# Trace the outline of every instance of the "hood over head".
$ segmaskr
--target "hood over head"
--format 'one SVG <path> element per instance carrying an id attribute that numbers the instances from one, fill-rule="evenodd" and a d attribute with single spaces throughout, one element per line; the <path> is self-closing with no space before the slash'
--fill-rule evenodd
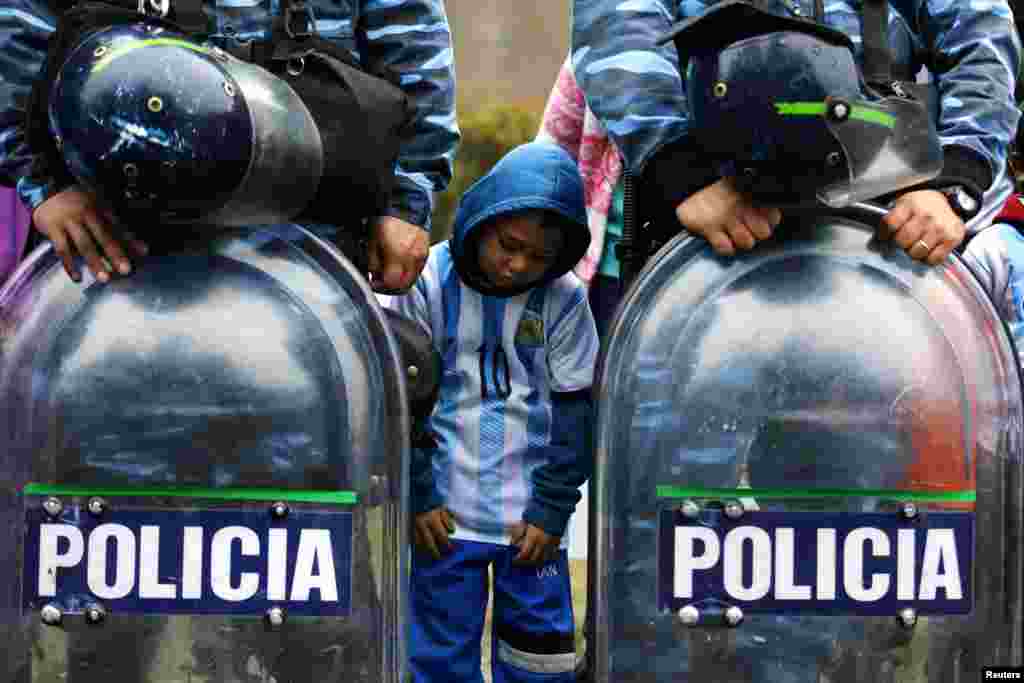
<path id="1" fill-rule="evenodd" d="M 467 190 L 460 201 L 450 242 L 456 269 L 463 282 L 484 294 L 494 296 L 512 296 L 552 281 L 570 271 L 584 255 L 590 242 L 582 181 L 576 163 L 564 149 L 550 142 L 530 142 L 515 148 L 499 161 L 490 171 Z M 547 214 L 545 226 L 557 222 L 563 232 L 563 246 L 554 264 L 540 281 L 514 288 L 496 288 L 482 275 L 479 265 L 479 245 L 483 227 L 502 216 L 532 210 L 542 210 Z"/>

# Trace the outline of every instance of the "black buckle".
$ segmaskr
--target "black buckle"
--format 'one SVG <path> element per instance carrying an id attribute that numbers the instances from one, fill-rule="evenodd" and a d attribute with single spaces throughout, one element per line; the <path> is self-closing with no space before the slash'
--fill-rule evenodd
<path id="1" fill-rule="evenodd" d="M 301 0 L 294 0 L 286 5 L 284 17 L 284 29 L 289 38 L 296 39 L 306 38 L 312 36 L 315 28 L 315 19 L 311 7 Z M 297 16 L 303 20 L 303 26 L 301 30 L 296 30 L 293 26 L 293 19 Z"/>
<path id="2" fill-rule="evenodd" d="M 170 9 L 170 0 L 139 0 L 137 6 L 137 12 L 145 16 L 151 16 L 163 19 L 167 17 Z"/>

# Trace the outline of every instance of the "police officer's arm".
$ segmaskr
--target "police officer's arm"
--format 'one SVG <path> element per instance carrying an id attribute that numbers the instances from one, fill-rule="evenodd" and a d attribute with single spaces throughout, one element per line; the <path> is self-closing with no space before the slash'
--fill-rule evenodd
<path id="1" fill-rule="evenodd" d="M 642 206 L 658 205 L 654 215 L 645 217 L 679 223 L 691 232 L 704 236 L 718 253 L 731 254 L 737 248 L 751 248 L 755 242 L 768 236 L 779 219 L 777 211 L 756 207 L 734 189 L 728 179 L 719 178 L 704 157 L 700 143 L 693 137 L 676 50 L 672 43 L 657 45 L 657 41 L 678 18 L 672 2 L 665 0 L 573 0 L 572 68 L 589 104 L 624 157 L 626 168 L 641 180 Z"/>
<path id="2" fill-rule="evenodd" d="M 399 76 L 401 86 L 410 99 L 415 112 L 412 127 L 400 151 L 396 169 L 396 184 L 387 213 L 374 223 L 369 246 L 369 268 L 374 290 L 389 292 L 406 291 L 423 268 L 429 246 L 429 231 L 433 202 L 432 193 L 446 188 L 452 174 L 452 161 L 459 136 L 456 124 L 453 55 L 450 32 L 442 0 L 361 0 L 361 17 L 357 32 L 360 54 L 370 68 L 385 67 Z"/>
<path id="3" fill-rule="evenodd" d="M 920 0 L 915 6 L 921 37 L 931 50 L 930 68 L 937 83 L 940 103 L 938 131 L 943 148 L 944 166 L 940 177 L 901 195 L 884 221 L 893 240 L 913 257 L 934 264 L 941 262 L 962 242 L 965 232 L 964 221 L 991 207 L 983 207 L 983 194 L 1005 167 L 1009 144 L 1015 133 L 1019 114 L 1014 103 L 1015 80 L 1020 66 L 1020 44 L 1005 0 L 981 4 L 968 1 L 952 3 L 935 0 Z"/>
<path id="4" fill-rule="evenodd" d="M 547 363 L 551 384 L 551 436 L 549 444 L 541 448 L 541 458 L 546 462 L 534 470 L 532 476 L 532 493 L 523 514 L 523 522 L 544 531 L 555 549 L 581 496 L 579 489 L 591 476 L 593 468 L 593 406 L 590 393 L 599 342 L 592 313 L 581 284 L 554 318 L 556 324 L 548 333 Z M 525 560 L 531 551 L 523 546 L 516 560 Z M 537 562 L 545 557 L 536 552 L 531 559 Z"/>
<path id="5" fill-rule="evenodd" d="M 429 230 L 434 193 L 445 190 L 452 176 L 452 163 L 459 136 L 455 112 L 455 87 L 453 53 L 449 26 L 442 0 L 363 0 L 359 29 L 360 51 L 369 68 L 384 67 L 399 75 L 401 87 L 410 99 L 415 111 L 411 132 L 400 150 L 397 167 L 397 182 L 387 214 Z"/>
<path id="6" fill-rule="evenodd" d="M 642 180 L 641 186 L 656 186 L 650 194 L 672 211 L 689 196 L 720 179 L 703 158 L 700 144 L 691 134 L 691 123 L 675 46 L 670 42 L 658 45 L 657 41 L 679 18 L 671 0 L 573 0 L 571 60 L 576 81 L 585 94 L 587 104 L 602 123 L 623 157 L 626 169 Z"/>
<path id="7" fill-rule="evenodd" d="M 675 48 L 673 44 L 656 45 L 657 39 L 668 30 L 677 18 L 672 3 L 667 0 L 574 0 L 572 19 L 572 42 L 571 55 L 573 71 L 591 109 L 601 121 L 623 156 L 627 168 L 638 174 L 657 151 L 689 133 L 690 125 Z"/>
<path id="8" fill-rule="evenodd" d="M 76 251 L 82 255 L 91 271 L 102 281 L 109 279 L 112 265 L 124 274 L 130 271 L 130 263 L 126 252 L 111 233 L 112 215 L 100 207 L 92 194 L 76 188 L 65 172 L 50 167 L 46 154 L 30 146 L 26 126 L 26 112 L 35 80 L 43 76 L 48 37 L 55 31 L 56 17 L 44 4 L 30 0 L 11 0 L 0 7 L 0 176 L 15 186 L 21 201 L 31 210 L 34 229 L 51 240 L 69 275 L 76 281 L 80 276 L 73 262 Z M 137 253 L 145 253 L 145 245 L 129 237 L 128 244 Z"/>
<path id="9" fill-rule="evenodd" d="M 27 0 L 9 0 L 0 7 L 0 174 L 6 183 L 14 185 L 22 202 L 32 211 L 44 201 L 66 187 L 57 183 L 41 154 L 29 148 L 25 123 L 26 111 L 34 82 L 40 75 L 46 56 L 47 40 L 55 29 L 55 18 L 45 5 Z"/>
<path id="10" fill-rule="evenodd" d="M 1015 135 L 1020 114 L 1015 105 L 1014 91 L 1021 60 L 1021 47 L 1006 0 L 994 0 L 990 2 L 934 0 L 918 0 L 918 14 L 922 23 L 921 29 L 934 51 L 933 62 L 940 100 L 938 132 L 943 147 L 944 165 L 941 176 L 929 184 L 934 187 L 962 186 L 981 205 L 982 194 L 1006 167 L 1009 145 Z"/>

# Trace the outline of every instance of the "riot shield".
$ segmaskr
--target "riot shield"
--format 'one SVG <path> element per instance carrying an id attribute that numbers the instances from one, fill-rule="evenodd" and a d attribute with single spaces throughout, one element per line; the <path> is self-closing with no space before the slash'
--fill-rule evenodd
<path id="1" fill-rule="evenodd" d="M 1021 665 L 1021 383 L 1009 336 L 985 294 L 958 257 L 934 268 L 917 263 L 891 243 L 876 241 L 872 221 L 834 215 L 787 218 L 771 240 L 733 258 L 716 257 L 703 240 L 681 235 L 655 255 L 630 289 L 619 310 L 600 364 L 596 467 L 591 493 L 591 580 L 593 680 L 603 683 L 682 681 L 745 683 L 913 683 L 979 680 L 981 666 Z"/>
<path id="2" fill-rule="evenodd" d="M 0 483 L 3 544 L 9 552 L 0 572 L 0 620 L 5 638 L 0 677 L 20 683 L 112 681 L 217 683 L 355 681 L 403 681 L 407 511 L 405 507 L 409 420 L 398 347 L 367 284 L 333 247 L 298 228 L 240 231 L 145 259 L 133 275 L 102 285 L 87 275 L 80 285 L 70 281 L 49 246 L 35 252 L 0 293 Z"/>

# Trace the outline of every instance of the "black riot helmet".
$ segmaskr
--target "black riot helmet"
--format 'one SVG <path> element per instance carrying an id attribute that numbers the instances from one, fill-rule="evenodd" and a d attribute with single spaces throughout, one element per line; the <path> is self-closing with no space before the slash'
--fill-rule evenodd
<path id="1" fill-rule="evenodd" d="M 675 41 L 684 73 L 693 129 L 704 150 L 712 156 L 721 176 L 739 177 L 741 186 L 758 198 L 778 204 L 798 204 L 819 200 L 834 207 L 887 194 L 934 178 L 942 169 L 942 152 L 928 104 L 895 83 L 883 89 L 869 85 L 855 59 L 852 42 L 845 34 L 810 20 L 777 16 L 741 0 L 726 0 L 697 17 L 679 23 L 662 39 Z"/>

